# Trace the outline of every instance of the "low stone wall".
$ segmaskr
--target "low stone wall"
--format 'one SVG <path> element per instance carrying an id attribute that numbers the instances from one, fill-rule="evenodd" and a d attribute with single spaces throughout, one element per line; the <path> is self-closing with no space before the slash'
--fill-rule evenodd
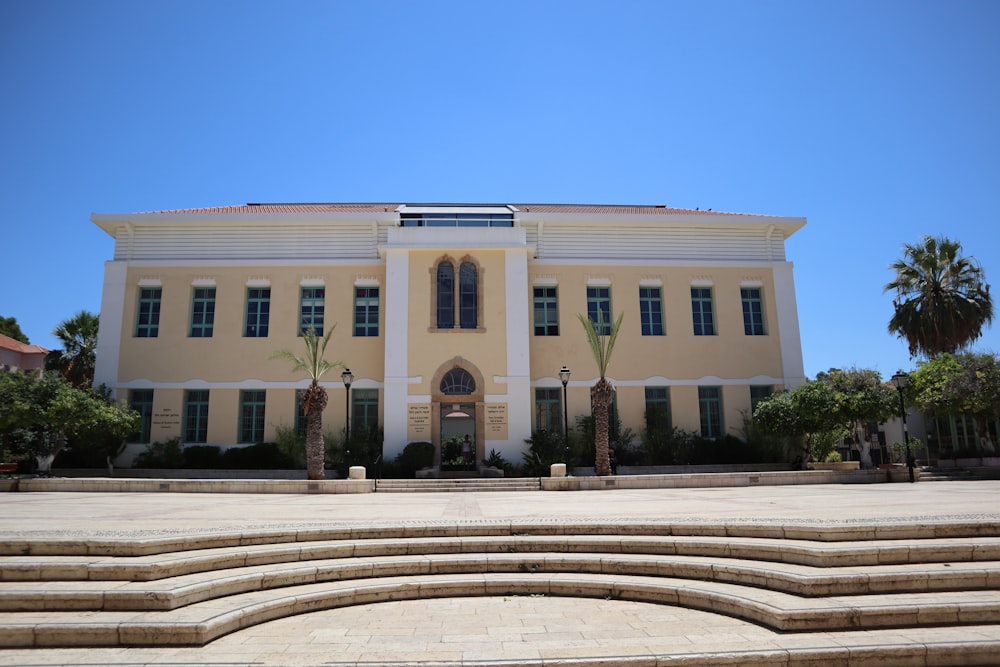
<path id="1" fill-rule="evenodd" d="M 813 484 L 839 484 L 880 483 L 890 481 L 906 481 L 908 472 L 903 468 L 902 475 L 897 475 L 898 471 L 872 470 L 838 471 L 813 470 L 797 471 L 679 474 L 655 475 L 623 475 L 600 477 L 593 476 L 553 477 L 541 478 L 542 491 L 561 491 L 619 489 L 723 487 Z"/>
<path id="2" fill-rule="evenodd" d="M 100 477 L 80 478 L 49 477 L 45 478 L 20 478 L 14 490 L 22 492 L 130 492 L 153 493 L 157 492 L 202 493 L 287 494 L 315 494 L 370 493 L 375 491 L 375 480 L 324 480 L 320 481 L 298 480 L 236 479 L 134 479 Z"/>

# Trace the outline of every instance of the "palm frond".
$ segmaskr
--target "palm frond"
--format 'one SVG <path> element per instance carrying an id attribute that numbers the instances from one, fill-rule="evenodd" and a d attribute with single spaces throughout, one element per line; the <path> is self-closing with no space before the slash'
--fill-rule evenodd
<path id="1" fill-rule="evenodd" d="M 611 326 L 609 334 L 605 335 L 599 333 L 605 328 L 602 316 L 598 313 L 598 322 L 595 323 L 592 319 L 582 314 L 577 314 L 578 318 L 585 329 L 588 344 L 597 363 L 600 377 L 603 379 L 606 375 L 611 355 L 623 318 L 623 311 Z"/>
<path id="2" fill-rule="evenodd" d="M 322 339 L 312 329 L 308 329 L 302 334 L 307 353 L 303 356 L 299 356 L 288 350 L 277 350 L 270 355 L 270 359 L 283 359 L 292 362 L 293 366 L 292 372 L 305 371 L 313 382 L 317 382 L 325 373 L 334 368 L 346 368 L 342 361 L 328 362 L 324 357 L 334 329 L 334 324 Z"/>

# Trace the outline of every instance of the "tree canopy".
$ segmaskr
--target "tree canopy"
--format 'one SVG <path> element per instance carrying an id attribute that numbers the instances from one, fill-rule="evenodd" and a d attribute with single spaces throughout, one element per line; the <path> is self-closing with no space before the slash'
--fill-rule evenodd
<path id="1" fill-rule="evenodd" d="M 896 272 L 895 278 L 885 286 L 885 291 L 895 291 L 894 313 L 888 324 L 888 331 L 907 341 L 911 357 L 923 355 L 929 358 L 942 353 L 954 353 L 963 349 L 980 337 L 983 329 L 992 322 L 993 308 L 989 288 L 983 269 L 975 259 L 960 256 L 961 243 L 945 237 L 924 236 L 920 243 L 904 246 L 903 257 L 889 266 Z"/>
<path id="2" fill-rule="evenodd" d="M 62 342 L 62 349 L 51 352 L 46 359 L 46 369 L 58 371 L 77 388 L 89 387 L 93 384 L 96 359 L 96 352 L 99 324 L 99 315 L 82 310 L 72 317 L 61 322 L 52 333 Z"/>
<path id="3" fill-rule="evenodd" d="M 15 317 L 6 317 L 0 316 L 0 333 L 25 344 L 31 344 L 28 338 L 22 331 Z"/>

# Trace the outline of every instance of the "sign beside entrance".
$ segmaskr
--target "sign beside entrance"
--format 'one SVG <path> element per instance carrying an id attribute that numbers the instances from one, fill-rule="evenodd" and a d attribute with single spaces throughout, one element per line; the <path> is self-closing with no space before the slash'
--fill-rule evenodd
<path id="1" fill-rule="evenodd" d="M 508 439 L 508 407 L 507 403 L 485 403 L 485 431 L 486 439 L 491 440 L 504 440 Z"/>
<path id="2" fill-rule="evenodd" d="M 407 432 L 407 439 L 413 441 L 430 441 L 432 436 L 431 429 L 431 404 L 409 404 L 408 409 Z"/>

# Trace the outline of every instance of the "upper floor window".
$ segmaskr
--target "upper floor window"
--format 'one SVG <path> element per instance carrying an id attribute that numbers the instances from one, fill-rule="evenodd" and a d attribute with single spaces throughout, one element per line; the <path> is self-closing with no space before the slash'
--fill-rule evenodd
<path id="1" fill-rule="evenodd" d="M 559 335 L 557 287 L 533 287 L 534 336 L 554 336 Z"/>
<path id="2" fill-rule="evenodd" d="M 765 329 L 761 288 L 742 287 L 741 290 L 741 296 L 745 335 L 766 335 Z"/>
<path id="3" fill-rule="evenodd" d="M 190 337 L 212 337 L 214 328 L 214 322 L 216 291 L 215 287 L 195 287 L 192 294 L 192 307 Z"/>
<path id="4" fill-rule="evenodd" d="M 247 291 L 246 318 L 244 337 L 267 337 L 269 325 L 270 293 L 270 287 L 263 288 L 249 287 Z"/>
<path id="5" fill-rule="evenodd" d="M 661 287 L 639 287 L 639 293 L 641 329 L 642 336 L 660 336 L 664 334 Z"/>
<path id="6" fill-rule="evenodd" d="M 610 287 L 604 286 L 587 286 L 587 305 L 588 317 L 594 324 L 598 334 L 603 336 L 610 335 L 612 325 Z"/>
<path id="7" fill-rule="evenodd" d="M 317 336 L 323 336 L 324 330 L 325 287 L 302 287 L 300 297 L 299 336 L 310 330 Z"/>
<path id="8" fill-rule="evenodd" d="M 379 287 L 354 287 L 354 336 L 379 336 Z"/>
<path id="9" fill-rule="evenodd" d="M 713 298 L 711 287 L 691 287 L 691 294 L 694 335 L 700 336 L 716 335 L 714 319 Z"/>
<path id="10" fill-rule="evenodd" d="M 454 265 L 446 261 L 439 263 L 437 274 L 437 313 L 436 326 L 440 329 L 447 329 L 454 328 L 454 291 L 455 287 L 454 272 Z"/>
<path id="11" fill-rule="evenodd" d="M 478 297 L 477 267 L 472 262 L 462 262 L 459 273 L 459 297 L 460 327 L 464 329 L 473 329 L 477 327 Z"/>
<path id="12" fill-rule="evenodd" d="M 139 287 L 135 337 L 158 337 L 158 328 L 160 316 L 162 287 Z"/>

